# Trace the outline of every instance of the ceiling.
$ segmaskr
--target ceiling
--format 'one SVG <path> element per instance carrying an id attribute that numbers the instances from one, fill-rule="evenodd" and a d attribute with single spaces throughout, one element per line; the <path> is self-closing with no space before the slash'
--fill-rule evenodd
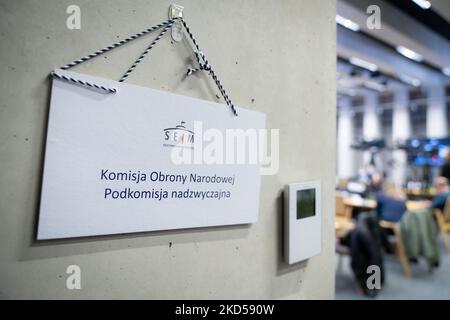
<path id="1" fill-rule="evenodd" d="M 428 10 L 424 10 L 417 6 L 410 0 L 337 0 L 337 15 L 356 23 L 360 29 L 356 32 L 339 25 L 337 26 L 338 80 L 338 92 L 343 95 L 363 94 L 367 91 L 392 92 L 401 87 L 423 87 L 450 84 L 450 77 L 441 72 L 443 68 L 450 68 L 450 40 L 446 38 L 446 33 L 450 33 L 450 0 L 432 0 L 432 7 Z M 366 24 L 369 15 L 365 11 L 369 5 L 378 5 L 381 10 L 381 29 L 370 30 Z M 396 47 L 400 45 L 407 48 L 421 55 L 423 59 L 420 63 L 409 59 L 398 53 Z M 348 60 L 356 58 L 376 66 L 376 73 L 368 71 L 363 68 L 352 65 Z M 441 21 L 437 26 L 432 27 L 433 21 Z M 382 86 L 370 85 L 373 81 L 377 82 Z M 423 18 L 423 12 L 427 12 L 428 18 Z"/>
<path id="2" fill-rule="evenodd" d="M 450 1 L 448 0 L 433 0 L 432 3 L 432 9 L 434 10 L 443 17 L 449 22 L 450 22 Z"/>

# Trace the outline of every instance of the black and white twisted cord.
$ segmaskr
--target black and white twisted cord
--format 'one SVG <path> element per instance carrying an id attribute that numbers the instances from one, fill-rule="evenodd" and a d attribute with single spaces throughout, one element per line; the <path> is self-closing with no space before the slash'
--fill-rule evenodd
<path id="1" fill-rule="evenodd" d="M 187 75 L 188 76 L 198 71 L 204 70 L 205 71 L 210 71 L 211 69 L 211 67 L 206 59 L 204 54 L 200 50 L 200 53 L 198 50 L 194 50 L 199 66 L 198 68 L 188 68 Z"/>
<path id="2" fill-rule="evenodd" d="M 149 52 L 154 46 L 163 36 L 167 31 L 173 24 L 175 20 L 170 21 L 172 22 L 167 23 L 165 27 L 164 28 L 155 39 L 146 49 L 124 74 L 119 81 L 120 82 L 124 82 L 125 80 Z"/>
<path id="3" fill-rule="evenodd" d="M 115 93 L 118 91 L 114 88 L 111 88 L 100 85 L 99 85 L 78 79 L 59 74 L 53 71 L 51 74 L 52 76 L 57 78 L 63 80 L 77 84 L 88 87 L 97 89 L 103 91 L 107 93 Z"/>
<path id="4" fill-rule="evenodd" d="M 66 70 L 86 61 L 87 61 L 111 50 L 121 46 L 131 41 L 139 38 L 149 33 L 157 30 L 170 24 L 171 25 L 180 18 L 176 18 L 170 19 L 162 23 L 156 25 L 143 31 L 122 40 L 104 48 L 86 56 L 82 58 L 76 60 L 68 64 L 61 68 L 62 70 Z"/>
<path id="5" fill-rule="evenodd" d="M 122 40 L 97 51 L 82 58 L 76 60 L 60 68 L 63 70 L 67 70 L 77 65 L 92 59 L 96 57 L 109 51 L 119 47 L 131 41 L 139 38 L 149 33 L 159 29 L 166 26 L 165 30 L 167 31 L 168 27 L 180 18 L 173 18 L 175 19 L 170 19 L 162 23 L 156 25 L 141 32 L 135 34 Z M 118 89 L 106 87 L 85 81 L 65 76 L 54 71 L 50 74 L 59 79 L 78 84 L 103 91 L 107 93 L 116 93 Z M 160 34 L 161 36 L 166 32 Z"/>
<path id="6" fill-rule="evenodd" d="M 231 101 L 214 71 L 196 41 L 190 29 L 182 17 L 178 17 L 168 20 L 122 40 L 86 56 L 61 67 L 62 70 L 67 70 L 77 65 L 92 59 L 98 56 L 123 45 L 131 41 L 141 37 L 153 31 L 163 28 L 163 29 L 155 39 L 131 66 L 120 79 L 119 82 L 124 82 L 129 75 L 164 35 L 167 31 L 175 22 L 180 21 L 188 34 L 196 49 L 194 50 L 199 67 L 197 68 L 189 68 L 187 72 L 187 77 L 200 70 L 209 72 L 209 73 L 215 82 L 225 101 L 232 110 L 233 113 L 236 117 L 238 115 L 235 107 Z M 116 93 L 117 89 L 103 86 L 59 74 L 57 72 L 53 71 L 51 75 L 63 80 L 103 91 L 107 93 Z"/>
<path id="7" fill-rule="evenodd" d="M 187 76 L 191 75 L 196 72 L 201 70 L 209 72 L 216 84 L 224 99 L 227 104 L 232 110 L 233 114 L 236 116 L 238 115 L 236 109 L 234 105 L 231 101 L 221 83 L 218 79 L 217 76 L 206 58 L 196 41 L 190 29 L 187 25 L 183 18 L 181 21 L 185 29 L 193 43 L 196 49 L 195 53 L 199 66 L 198 68 L 189 68 L 187 72 Z"/>

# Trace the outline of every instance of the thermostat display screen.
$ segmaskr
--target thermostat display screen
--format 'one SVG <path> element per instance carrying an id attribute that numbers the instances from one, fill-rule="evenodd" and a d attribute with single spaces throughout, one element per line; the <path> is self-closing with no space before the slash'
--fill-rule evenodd
<path id="1" fill-rule="evenodd" d="M 315 189 L 308 189 L 304 190 L 301 190 L 297 191 L 297 220 L 298 220 L 310 217 L 315 216 L 316 212 L 316 196 Z"/>

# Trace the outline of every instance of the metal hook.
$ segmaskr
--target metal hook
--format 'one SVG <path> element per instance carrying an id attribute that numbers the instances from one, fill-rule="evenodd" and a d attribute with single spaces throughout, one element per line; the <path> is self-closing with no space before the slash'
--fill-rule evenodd
<path id="1" fill-rule="evenodd" d="M 183 11 L 184 7 L 180 5 L 175 4 L 171 4 L 169 8 L 169 19 L 179 18 L 183 18 Z M 175 23 L 174 23 L 171 29 L 171 35 L 173 40 L 179 43 L 182 39 L 182 26 L 181 22 L 177 22 Z"/>

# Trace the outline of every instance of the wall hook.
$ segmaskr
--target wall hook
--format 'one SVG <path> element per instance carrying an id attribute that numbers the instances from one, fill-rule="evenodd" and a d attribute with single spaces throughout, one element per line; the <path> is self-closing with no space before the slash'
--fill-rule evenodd
<path id="1" fill-rule="evenodd" d="M 180 18 L 184 17 L 183 16 L 183 11 L 184 7 L 180 5 L 175 4 L 171 4 L 169 8 L 169 19 Z M 177 22 L 175 23 L 174 23 L 171 29 L 171 35 L 173 40 L 179 43 L 182 39 L 182 26 L 181 22 Z"/>

